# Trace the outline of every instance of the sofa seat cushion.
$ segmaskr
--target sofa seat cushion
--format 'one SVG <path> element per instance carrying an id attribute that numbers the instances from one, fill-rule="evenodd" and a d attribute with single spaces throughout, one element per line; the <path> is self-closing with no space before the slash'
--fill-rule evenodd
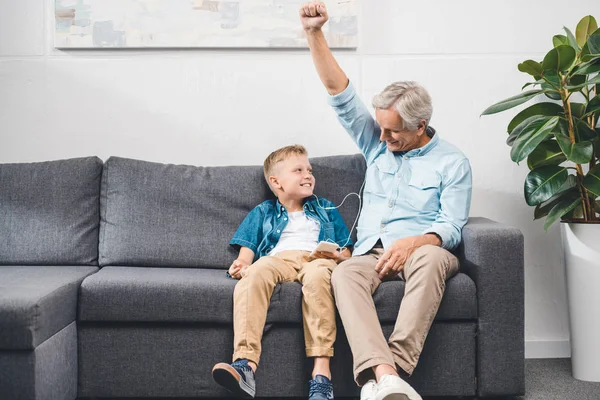
<path id="1" fill-rule="evenodd" d="M 218 269 L 126 267 L 105 267 L 97 274 L 91 276 L 83 282 L 80 294 L 79 321 L 171 322 L 198 322 L 232 324 L 233 316 L 233 293 L 237 280 L 226 277 L 226 271 Z M 267 322 L 301 322 L 301 298 L 300 285 L 296 283 L 287 283 L 275 287 L 268 313 Z"/>
<path id="2" fill-rule="evenodd" d="M 98 267 L 53 266 L 0 266 L 0 350 L 32 350 L 74 321 L 76 316 L 78 288 L 85 277 L 97 271 Z"/>
<path id="3" fill-rule="evenodd" d="M 233 319 L 233 293 L 236 281 L 225 276 L 225 271 L 217 269 L 127 267 L 103 267 L 101 271 L 85 279 L 82 284 L 80 293 L 79 320 L 84 321 L 214 323 L 231 324 Z M 446 293 L 437 320 L 476 319 L 477 313 L 475 287 L 471 279 L 460 273 L 448 282 Z M 267 316 L 267 323 L 301 323 L 301 285 L 293 282 L 276 285 Z M 404 292 L 404 281 L 384 282 L 374 296 L 380 318 L 384 321 L 395 321 L 401 298 Z"/>

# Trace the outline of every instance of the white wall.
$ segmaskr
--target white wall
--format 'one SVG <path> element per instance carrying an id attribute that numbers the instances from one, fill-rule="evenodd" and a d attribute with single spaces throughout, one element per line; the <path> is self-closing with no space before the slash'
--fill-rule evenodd
<path id="1" fill-rule="evenodd" d="M 306 145 L 312 156 L 353 153 L 357 150 L 338 125 L 306 51 L 195 50 L 181 51 L 58 51 L 52 48 L 53 3 L 49 0 L 0 0 L 0 162 L 26 162 L 92 155 L 106 159 L 110 154 L 161 162 L 203 165 L 259 164 L 272 148 L 296 142 Z M 558 0 L 498 1 L 465 0 L 445 1 L 363 0 L 359 50 L 336 52 L 336 56 L 367 102 L 388 83 L 395 80 L 418 80 L 431 91 L 435 107 L 433 123 L 442 137 L 458 145 L 470 158 L 474 172 L 473 216 L 485 216 L 520 228 L 526 237 L 526 336 L 528 357 L 568 356 L 568 321 L 559 234 L 556 227 L 546 234 L 540 222 L 532 222 L 533 211 L 523 202 L 522 189 L 527 167 L 514 165 L 509 158 L 505 128 L 514 112 L 480 118 L 480 113 L 490 104 L 517 93 L 527 78 L 516 70 L 517 63 L 528 58 L 540 59 L 551 46 L 551 37 L 565 25 L 573 29 L 581 17 L 591 13 L 600 19 L 600 7 L 597 0 L 573 0 L 569 6 Z"/>

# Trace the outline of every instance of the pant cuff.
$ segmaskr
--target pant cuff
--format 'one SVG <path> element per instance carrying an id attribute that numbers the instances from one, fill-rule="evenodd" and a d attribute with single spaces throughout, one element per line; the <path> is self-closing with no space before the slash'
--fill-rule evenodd
<path id="1" fill-rule="evenodd" d="M 312 347 L 308 348 L 308 347 L 304 350 L 306 350 L 306 356 L 309 357 L 333 357 L 334 353 L 334 352 L 333 348 L 323 347 Z"/>
<path id="2" fill-rule="evenodd" d="M 238 351 L 233 354 L 232 361 L 233 362 L 240 359 L 247 359 L 250 361 L 254 362 L 257 366 L 259 365 L 260 355 L 255 352 L 242 351 Z"/>
<path id="3" fill-rule="evenodd" d="M 414 371 L 415 367 L 416 366 L 412 366 L 404 360 L 398 357 L 394 357 L 395 365 L 396 368 L 400 368 L 410 376 L 411 376 Z"/>
<path id="4" fill-rule="evenodd" d="M 355 381 L 358 386 L 363 386 L 369 379 L 367 378 L 373 374 L 368 374 L 368 370 L 378 365 L 385 364 L 393 366 L 394 365 L 394 361 L 387 358 L 380 357 L 370 359 L 356 366 L 354 372 L 354 377 Z"/>

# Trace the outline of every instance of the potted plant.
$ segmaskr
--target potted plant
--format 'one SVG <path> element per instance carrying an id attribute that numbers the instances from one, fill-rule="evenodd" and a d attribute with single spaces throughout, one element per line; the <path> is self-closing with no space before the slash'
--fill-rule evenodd
<path id="1" fill-rule="evenodd" d="M 577 379 L 600 382 L 600 249 L 600 31 L 594 17 L 586 16 L 578 23 L 575 33 L 564 27 L 566 35 L 553 36 L 553 47 L 541 61 L 527 60 L 518 65 L 518 70 L 531 76 L 534 80 L 522 87 L 522 93 L 486 108 L 482 115 L 488 115 L 508 110 L 537 97 L 543 100 L 522 110 L 509 122 L 507 143 L 511 148 L 511 160 L 518 163 L 526 160 L 530 171 L 524 183 L 524 196 L 528 205 L 535 207 L 534 219 L 546 218 L 544 226 L 546 230 L 557 221 L 562 220 L 561 233 L 565 258 L 569 307 L 573 376 Z"/>

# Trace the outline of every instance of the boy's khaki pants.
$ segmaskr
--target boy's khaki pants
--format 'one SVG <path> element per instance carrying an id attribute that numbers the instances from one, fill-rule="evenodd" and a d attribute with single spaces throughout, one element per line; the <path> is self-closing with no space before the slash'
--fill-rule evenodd
<path id="1" fill-rule="evenodd" d="M 249 267 L 245 276 L 237 283 L 234 293 L 234 348 L 233 361 L 245 358 L 259 365 L 261 350 L 261 341 L 270 300 L 275 286 L 279 283 L 296 281 L 302 284 L 302 308 L 306 355 L 310 357 L 333 357 L 333 346 L 336 336 L 335 307 L 331 286 L 331 274 L 337 264 L 334 260 L 313 259 L 308 251 L 284 251 L 272 256 L 263 256 Z"/>
<path id="2" fill-rule="evenodd" d="M 459 268 L 458 258 L 443 248 L 431 245 L 427 245 L 419 248 L 411 255 L 398 277 L 406 281 L 405 292 L 400 307 L 394 330 L 388 341 L 384 336 L 372 296 L 382 282 L 374 268 L 385 250 L 381 248 L 374 248 L 366 255 L 354 257 L 341 263 L 333 274 L 332 283 L 337 305 L 346 333 L 353 356 L 355 382 L 360 386 L 364 385 L 368 379 L 373 377 L 372 367 L 383 364 L 402 368 L 407 374 L 412 374 L 421 353 L 425 340 L 438 309 L 445 289 L 445 281 L 455 275 Z"/>

